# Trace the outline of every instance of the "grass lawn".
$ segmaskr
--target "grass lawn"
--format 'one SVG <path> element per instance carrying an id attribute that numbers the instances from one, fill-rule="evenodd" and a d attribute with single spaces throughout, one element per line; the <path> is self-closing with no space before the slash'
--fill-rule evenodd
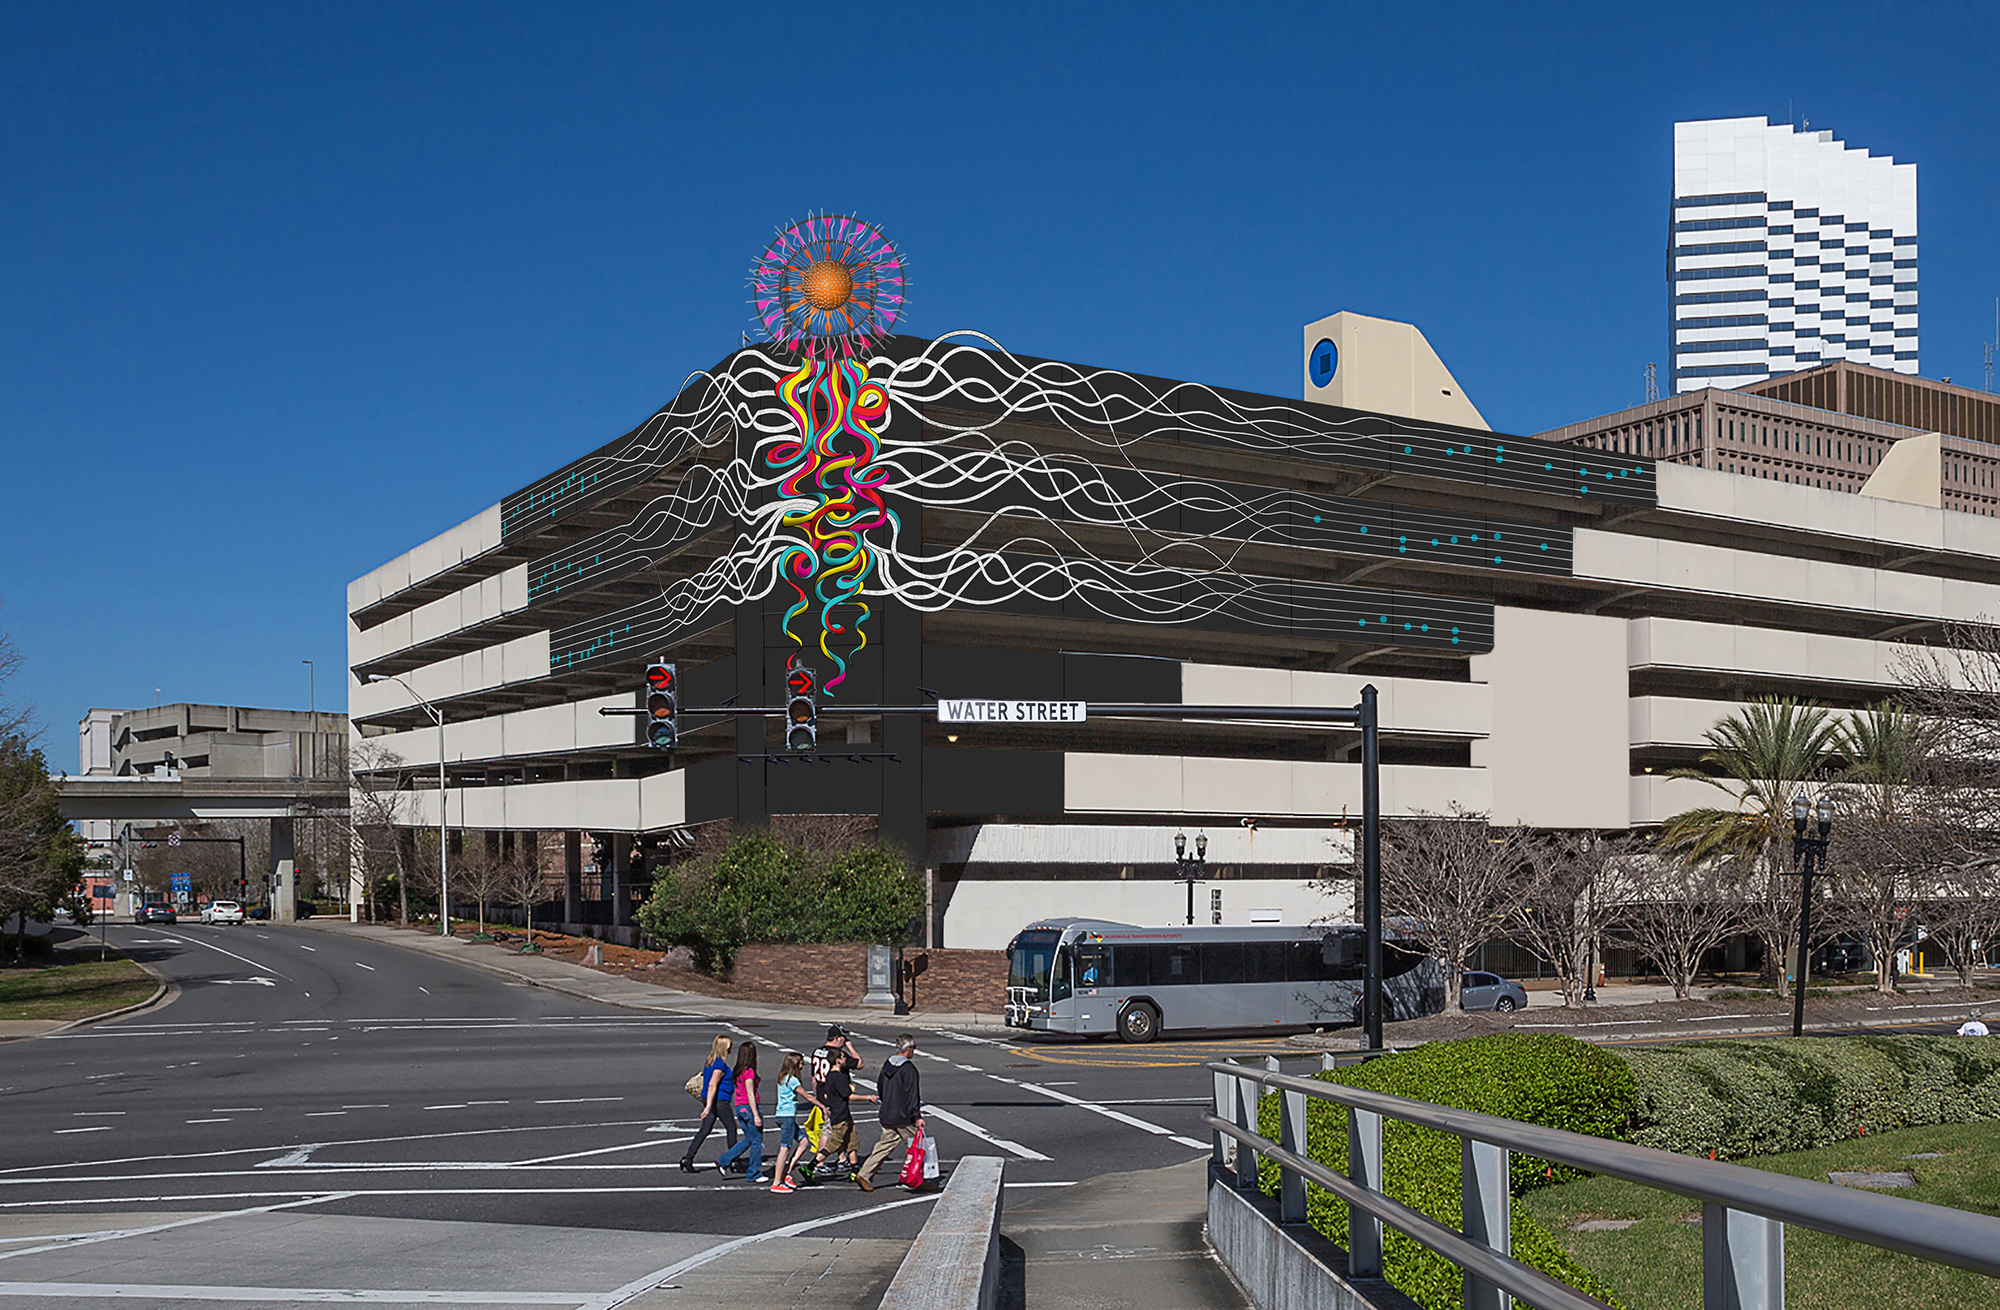
<path id="1" fill-rule="evenodd" d="M 52 963 L 33 962 L 25 966 L 0 969 L 0 1019 L 77 1020 L 148 1000 L 157 986 L 157 980 L 133 962 L 116 956 L 99 962 L 94 946 L 87 952 L 58 954 Z"/>
<path id="2" fill-rule="evenodd" d="M 1598 1177 L 1517 1197 L 1515 1204 L 1546 1225 L 1580 1262 L 1617 1289 L 1628 1310 L 1699 1310 L 1701 1303 L 1701 1234 L 1698 1202 L 1620 1180 Z M 1794 1227 L 1785 1232 L 1787 1305 L 1795 1310 L 1947 1310 L 2000 1305 L 2000 1281 Z M 1826 1182 L 1828 1171 L 1899 1171 L 1914 1174 L 1918 1185 L 1884 1194 L 2000 1216 L 2000 1123 L 1975 1123 L 1907 1129 L 1813 1150 L 1742 1160 L 1737 1164 Z M 1590 1219 L 1639 1221 L 1619 1231 L 1576 1232 L 1571 1225 Z M 1929 1151 L 1941 1153 L 1938 1159 L 1906 1159 Z"/>

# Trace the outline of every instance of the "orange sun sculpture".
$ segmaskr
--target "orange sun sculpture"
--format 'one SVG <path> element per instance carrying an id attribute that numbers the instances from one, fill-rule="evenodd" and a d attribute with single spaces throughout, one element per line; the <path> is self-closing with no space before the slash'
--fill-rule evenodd
<path id="1" fill-rule="evenodd" d="M 815 216 L 782 228 L 752 270 L 750 282 L 756 314 L 769 340 L 811 358 L 852 358 L 892 332 L 905 306 L 905 264 L 899 249 L 878 229 L 853 216 Z"/>

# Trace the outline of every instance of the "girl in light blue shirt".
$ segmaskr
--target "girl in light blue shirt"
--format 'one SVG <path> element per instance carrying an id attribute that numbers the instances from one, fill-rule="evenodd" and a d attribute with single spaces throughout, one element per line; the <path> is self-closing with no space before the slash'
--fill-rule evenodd
<path id="1" fill-rule="evenodd" d="M 782 1062 L 778 1077 L 775 1113 L 781 1129 L 781 1138 L 774 1170 L 775 1180 L 770 1190 L 778 1194 L 790 1194 L 796 1190 L 789 1180 L 787 1166 L 804 1157 L 805 1150 L 799 1120 L 799 1104 L 801 1100 L 815 1106 L 820 1102 L 802 1085 L 803 1056 L 789 1051 Z"/>

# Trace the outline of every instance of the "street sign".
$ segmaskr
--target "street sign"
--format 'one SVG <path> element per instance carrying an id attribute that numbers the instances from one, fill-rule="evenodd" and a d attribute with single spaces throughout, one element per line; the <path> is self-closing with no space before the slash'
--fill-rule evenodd
<path id="1" fill-rule="evenodd" d="M 1082 701 L 960 700 L 939 699 L 937 720 L 942 723 L 989 723 L 1022 724 L 1077 723 L 1087 719 L 1087 703 Z"/>
<path id="2" fill-rule="evenodd" d="M 135 875 L 132 869 L 127 868 L 123 872 L 123 880 L 129 883 L 135 881 Z"/>

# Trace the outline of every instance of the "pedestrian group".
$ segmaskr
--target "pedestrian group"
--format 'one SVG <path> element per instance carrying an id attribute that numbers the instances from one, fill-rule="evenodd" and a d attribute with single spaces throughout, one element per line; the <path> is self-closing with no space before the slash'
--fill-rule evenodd
<path id="1" fill-rule="evenodd" d="M 903 1185 L 916 1188 L 937 1175 L 934 1146 L 926 1136 L 914 1035 L 902 1033 L 878 1074 L 876 1094 L 857 1093 L 852 1074 L 864 1064 L 845 1029 L 835 1024 L 809 1057 L 787 1051 L 777 1071 L 773 1111 L 780 1136 L 769 1175 L 764 1172 L 765 1122 L 760 1104 L 756 1043 L 747 1039 L 736 1046 L 734 1064 L 729 1061 L 731 1037 L 717 1036 L 703 1069 L 688 1080 L 685 1089 L 701 1103 L 701 1118 L 679 1166 L 684 1173 L 697 1171 L 696 1155 L 717 1123 L 722 1123 L 728 1144 L 713 1164 L 725 1177 L 738 1171 L 751 1183 L 769 1182 L 769 1191 L 782 1195 L 841 1175 L 864 1191 L 874 1191 L 873 1179 L 883 1163 L 901 1150 Z M 851 1105 L 856 1100 L 879 1102 L 881 1133 L 865 1160 L 860 1160 Z"/>

